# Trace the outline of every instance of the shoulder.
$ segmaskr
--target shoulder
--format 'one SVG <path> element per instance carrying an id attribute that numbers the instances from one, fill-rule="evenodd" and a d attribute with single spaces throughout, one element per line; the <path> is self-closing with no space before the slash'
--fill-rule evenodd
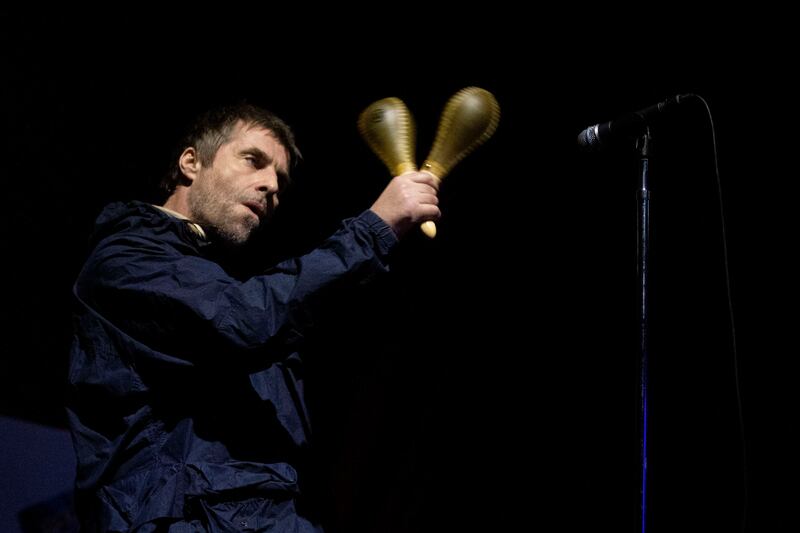
<path id="1" fill-rule="evenodd" d="M 85 281 L 128 275 L 134 273 L 155 272 L 171 264 L 190 258 L 201 259 L 200 249 L 202 244 L 196 235 L 186 226 L 186 222 L 170 216 L 152 205 L 141 202 L 116 202 L 106 206 L 98 216 L 90 242 L 90 251 L 79 278 Z"/>
<path id="2" fill-rule="evenodd" d="M 191 254 L 196 252 L 200 244 L 197 234 L 187 228 L 186 221 L 174 218 L 151 204 L 137 201 L 111 203 L 106 206 L 97 218 L 90 241 L 95 252 L 112 247 L 132 247 L 142 252 L 160 250 Z"/>

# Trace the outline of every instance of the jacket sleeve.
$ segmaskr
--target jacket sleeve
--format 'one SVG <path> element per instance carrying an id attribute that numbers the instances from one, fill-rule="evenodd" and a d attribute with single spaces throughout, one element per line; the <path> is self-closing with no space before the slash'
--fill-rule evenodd
<path id="1" fill-rule="evenodd" d="M 201 257 L 180 253 L 173 247 L 153 237 L 124 233 L 109 237 L 94 251 L 76 282 L 75 293 L 78 300 L 133 339 L 154 349 L 189 359 L 200 353 L 214 353 L 216 348 L 247 352 L 268 349 L 276 356 L 288 345 L 302 337 L 303 325 L 312 318 L 309 314 L 315 303 L 328 289 L 343 283 L 357 283 L 387 269 L 386 256 L 396 242 L 395 233 L 372 211 L 366 211 L 358 217 L 346 220 L 337 232 L 308 254 L 280 263 L 266 273 L 241 281 L 230 276 L 217 264 Z"/>

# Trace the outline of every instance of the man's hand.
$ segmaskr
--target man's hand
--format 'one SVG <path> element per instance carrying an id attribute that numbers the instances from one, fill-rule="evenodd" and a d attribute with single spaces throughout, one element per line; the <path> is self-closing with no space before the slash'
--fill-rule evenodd
<path id="1" fill-rule="evenodd" d="M 412 227 L 428 220 L 438 220 L 441 215 L 438 205 L 438 196 L 439 180 L 433 175 L 427 172 L 407 172 L 392 179 L 372 206 L 371 210 L 384 220 L 394 231 L 397 236 L 401 237 Z"/>

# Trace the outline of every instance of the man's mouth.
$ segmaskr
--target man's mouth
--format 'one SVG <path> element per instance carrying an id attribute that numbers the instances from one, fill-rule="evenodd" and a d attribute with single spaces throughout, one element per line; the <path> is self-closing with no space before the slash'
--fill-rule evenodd
<path id="1" fill-rule="evenodd" d="M 260 219 L 266 217 L 266 206 L 260 203 L 256 202 L 242 202 L 248 208 Z"/>

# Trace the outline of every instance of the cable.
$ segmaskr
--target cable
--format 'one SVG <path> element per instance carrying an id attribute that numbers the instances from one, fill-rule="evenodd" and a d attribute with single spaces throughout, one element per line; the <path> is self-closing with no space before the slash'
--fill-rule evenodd
<path id="1" fill-rule="evenodd" d="M 742 401 L 736 331 L 732 297 L 727 239 L 727 231 L 724 213 L 724 205 L 718 159 L 718 151 L 714 121 L 707 101 L 699 95 L 691 94 L 686 96 L 699 99 L 706 109 L 711 129 L 714 166 L 717 187 L 721 224 L 724 276 L 730 327 L 733 358 L 733 366 L 736 396 L 740 443 L 742 456 L 742 470 L 743 504 L 741 527 L 742 532 L 746 531 L 749 496 L 748 485 L 747 460 L 747 449 Z"/>

